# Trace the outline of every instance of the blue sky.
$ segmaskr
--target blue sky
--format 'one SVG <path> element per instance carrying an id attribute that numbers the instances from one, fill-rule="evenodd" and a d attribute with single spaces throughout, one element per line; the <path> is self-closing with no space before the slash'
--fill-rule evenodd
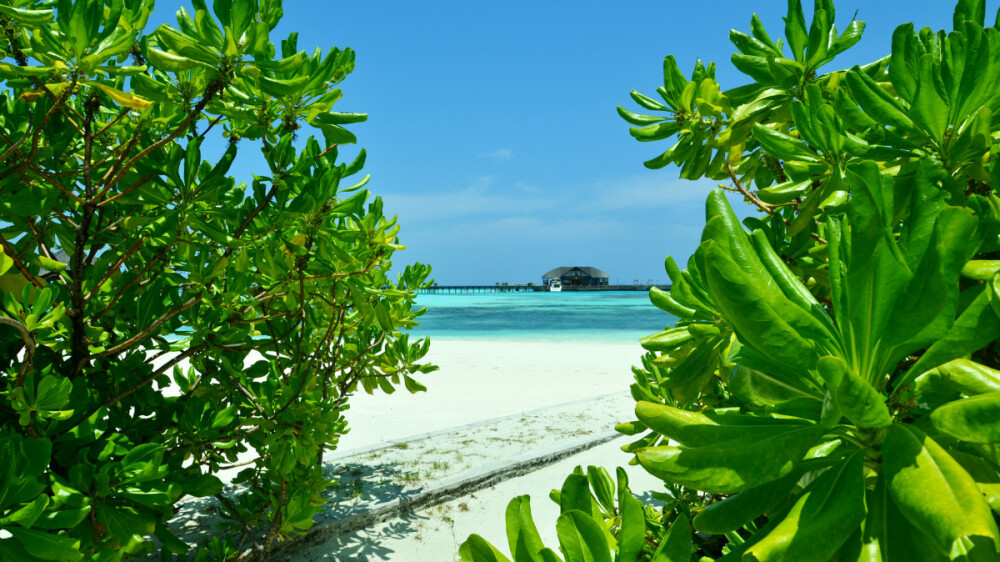
<path id="1" fill-rule="evenodd" d="M 696 246 L 704 220 L 703 201 L 712 184 L 678 180 L 675 167 L 651 172 L 641 164 L 669 146 L 664 143 L 636 143 L 615 110 L 619 104 L 635 110 L 628 94 L 633 88 L 651 95 L 662 81 L 662 57 L 673 53 L 686 73 L 698 58 L 719 64 L 718 78 L 725 89 L 748 81 L 727 62 L 734 49 L 727 39 L 730 28 L 748 31 L 751 16 L 756 10 L 773 38 L 782 37 L 785 1 L 632 2 L 582 1 L 378 1 L 344 2 L 285 0 L 285 18 L 271 39 L 299 30 L 299 48 L 349 46 L 357 51 L 357 69 L 342 85 L 344 97 L 336 109 L 369 113 L 369 121 L 351 127 L 368 153 L 369 189 L 384 198 L 386 212 L 399 215 L 406 251 L 396 254 L 396 265 L 419 261 L 431 264 L 440 285 L 539 281 L 544 272 L 561 265 L 591 265 L 608 271 L 613 283 L 652 280 L 666 283 L 662 260 L 670 253 L 682 263 Z M 952 1 L 840 0 L 836 22 L 841 30 L 855 14 L 869 25 L 861 42 L 829 67 L 846 67 L 888 54 L 892 29 L 907 20 L 936 29 L 951 28 Z M 995 1 L 988 4 L 989 22 L 997 10 Z M 159 2 L 156 10 L 162 14 L 168 2 Z"/>

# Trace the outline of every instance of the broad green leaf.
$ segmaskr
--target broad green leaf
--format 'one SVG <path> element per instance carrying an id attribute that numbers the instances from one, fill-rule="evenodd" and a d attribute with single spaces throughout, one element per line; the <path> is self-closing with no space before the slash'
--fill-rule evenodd
<path id="1" fill-rule="evenodd" d="M 609 546 L 605 537 L 605 532 L 591 516 L 581 511 L 571 510 L 561 514 L 557 521 L 556 527 L 560 545 L 567 562 L 612 562 Z"/>
<path id="2" fill-rule="evenodd" d="M 925 50 L 914 29 L 913 23 L 907 23 L 896 28 L 893 34 L 890 62 L 888 69 L 889 77 L 894 87 L 901 97 L 907 101 L 912 100 L 917 88 L 917 84 L 920 74 L 920 64 L 921 56 Z"/>
<path id="3" fill-rule="evenodd" d="M 682 512 L 671 524 L 668 530 L 660 540 L 660 544 L 651 558 L 651 562 L 689 562 L 694 549 L 690 524 L 687 517 Z"/>
<path id="4" fill-rule="evenodd" d="M 649 289 L 650 302 L 662 310 L 683 319 L 689 319 L 695 316 L 696 312 L 694 309 L 683 305 L 676 301 L 670 293 L 654 286 Z M 0 274 L 3 274 L 3 269 L 0 265 Z"/>
<path id="5" fill-rule="evenodd" d="M 803 11 L 802 9 L 801 0 L 788 0 L 788 15 L 783 18 L 785 25 L 785 34 L 793 56 L 796 61 L 803 62 L 805 49 L 808 41 L 808 34 Z"/>
<path id="6" fill-rule="evenodd" d="M 926 54 L 920 57 L 918 79 L 916 89 L 910 111 L 913 121 L 927 134 L 931 136 L 938 144 L 942 143 L 945 131 L 947 127 L 949 106 L 939 93 L 933 82 L 937 78 L 934 66 L 934 55 Z"/>
<path id="7" fill-rule="evenodd" d="M 867 502 L 868 512 L 865 524 L 863 541 L 877 543 L 880 556 L 875 562 L 898 560 L 916 562 L 946 562 L 950 558 L 935 546 L 930 537 L 915 527 L 903 516 L 888 490 L 884 476 L 880 475 L 876 480 L 874 490 L 867 493 Z"/>
<path id="8" fill-rule="evenodd" d="M 752 521 L 761 514 L 768 513 L 787 497 L 801 476 L 803 468 L 790 472 L 781 478 L 756 487 L 748 489 L 710 504 L 693 519 L 694 528 L 705 533 L 720 534 L 736 530 Z"/>
<path id="9" fill-rule="evenodd" d="M 594 506 L 590 491 L 589 482 L 585 475 L 575 473 L 569 475 L 565 480 L 561 488 L 560 495 L 560 512 L 564 513 L 571 510 L 578 510 L 593 516 L 597 515 L 594 510 Z"/>
<path id="10" fill-rule="evenodd" d="M 642 550 L 645 543 L 646 531 L 646 522 L 642 502 L 634 497 L 626 486 L 619 508 L 621 512 L 622 523 L 621 530 L 621 537 L 616 560 L 620 562 L 636 560 Z"/>
<path id="11" fill-rule="evenodd" d="M 510 562 L 510 560 L 488 542 L 479 535 L 473 534 L 459 547 L 459 558 L 461 562 Z"/>
<path id="12" fill-rule="evenodd" d="M 695 339 L 686 327 L 680 327 L 663 331 L 640 339 L 640 345 L 645 349 L 652 351 L 668 352 Z"/>
<path id="13" fill-rule="evenodd" d="M 45 256 L 39 255 L 37 258 L 42 266 L 49 271 L 55 272 L 59 272 L 64 271 L 68 267 L 68 263 L 64 263 L 57 260 L 51 259 Z"/>
<path id="14" fill-rule="evenodd" d="M 967 555 L 969 560 L 995 560 L 1000 549 L 1000 538 L 990 509 L 972 478 L 944 449 L 918 429 L 907 425 L 895 424 L 889 428 L 882 448 L 884 472 L 890 494 L 900 511 L 913 526 L 930 536 L 939 550 L 952 556 Z"/>
<path id="15" fill-rule="evenodd" d="M 865 113 L 878 122 L 885 123 L 896 127 L 903 131 L 909 131 L 913 129 L 913 121 L 907 116 L 899 102 L 883 89 L 859 67 L 855 66 L 847 75 L 847 83 L 854 97 Z"/>
<path id="16" fill-rule="evenodd" d="M 45 510 L 49 503 L 49 496 L 41 495 L 25 506 L 0 519 L 0 525 L 6 525 L 17 524 L 27 528 L 34 526 L 36 522 Z"/>
<path id="17" fill-rule="evenodd" d="M 224 485 L 222 481 L 216 476 L 212 474 L 203 474 L 193 477 L 183 477 L 182 482 L 184 493 L 196 497 L 208 497 L 222 492 Z"/>
<path id="18" fill-rule="evenodd" d="M 971 279 L 983 281 L 991 280 L 997 273 L 1000 273 L 1000 260 L 971 260 L 964 265 L 961 271 L 961 276 Z M 0 273 L 2 273 L 2 267 L 0 267 Z"/>
<path id="19" fill-rule="evenodd" d="M 24 546 L 26 550 L 36 557 L 46 560 L 61 562 L 74 562 L 83 558 L 83 553 L 79 552 L 80 540 L 67 535 L 50 533 L 14 526 L 4 529 L 8 532 Z"/>
<path id="20" fill-rule="evenodd" d="M 993 295 L 994 290 L 981 285 L 978 294 L 959 316 L 945 336 L 934 343 L 928 349 L 905 375 L 899 386 L 905 386 L 917 376 L 954 359 L 960 358 L 980 349 L 1000 336 L 1000 317 L 991 305 L 990 300 L 998 298 Z"/>
<path id="21" fill-rule="evenodd" d="M 539 553 L 544 547 L 532 518 L 530 506 L 530 499 L 528 495 L 513 498 L 506 509 L 506 533 L 511 554 L 516 561 L 535 562 L 541 562 L 541 557 Z"/>
<path id="22" fill-rule="evenodd" d="M 20 25 L 33 27 L 45 25 L 53 20 L 53 9 L 33 9 L 21 8 L 8 5 L 0 5 L 0 13 Z"/>
<path id="23" fill-rule="evenodd" d="M 88 80 L 88 84 L 99 89 L 120 105 L 127 107 L 131 109 L 140 110 L 146 109 L 152 105 L 150 101 L 142 98 L 134 94 L 128 93 L 106 85 Z"/>
<path id="24" fill-rule="evenodd" d="M 291 79 L 278 79 L 261 76 L 258 81 L 262 91 L 274 97 L 284 97 L 293 98 L 301 96 L 306 86 L 310 81 L 310 76 L 302 76 Z"/>
<path id="25" fill-rule="evenodd" d="M 694 412 L 652 402 L 638 401 L 635 410 L 636 416 L 647 427 L 683 445 L 691 447 L 709 446 L 716 443 L 741 440 L 749 442 L 768 436 L 776 432 L 785 432 L 790 428 L 808 426 L 808 422 L 802 420 L 761 417 L 731 412 L 714 412 L 710 410 Z"/>
<path id="26" fill-rule="evenodd" d="M 786 560 L 827 560 L 834 555 L 865 518 L 865 492 L 863 454 L 859 451 L 826 471 L 810 483 L 786 515 L 766 536 L 746 551 L 744 558 L 749 558 L 760 562 Z"/>
<path id="27" fill-rule="evenodd" d="M 790 426 L 782 431 L 776 430 L 771 434 L 753 441 L 733 440 L 700 447 L 662 446 L 642 449 L 637 452 L 637 457 L 641 465 L 653 475 L 668 481 L 711 493 L 729 494 L 752 488 L 782 477 L 792 471 L 823 432 L 823 428 Z"/>
<path id="28" fill-rule="evenodd" d="M 10 257 L 6 255 L 3 251 L 0 251 L 0 276 L 4 275 L 14 264 L 14 260 Z"/>
<path id="29" fill-rule="evenodd" d="M 988 367 L 967 359 L 956 359 L 928 371 L 920 375 L 914 382 L 914 394 L 919 395 L 934 392 L 948 391 L 973 395 L 991 392 L 1000 392 L 1000 371 Z"/>
<path id="30" fill-rule="evenodd" d="M 820 359 L 817 365 L 817 370 L 834 392 L 836 403 L 845 416 L 860 427 L 871 428 L 885 427 L 892 424 L 892 419 L 884 398 L 870 383 L 853 373 L 842 359 L 836 357 L 828 356 Z"/>
<path id="31" fill-rule="evenodd" d="M 820 160 L 816 154 L 809 150 L 804 143 L 790 136 L 756 123 L 753 127 L 753 135 L 768 153 L 781 160 L 796 160 L 808 162 L 819 162 Z"/>
<path id="32" fill-rule="evenodd" d="M 959 440 L 976 443 L 990 444 L 1000 443 L 1000 392 L 991 392 L 961 399 L 944 405 L 934 410 L 930 415 L 931 422 L 936 429 Z"/>
<path id="33" fill-rule="evenodd" d="M 726 321 L 736 331 L 742 342 L 760 352 L 771 360 L 804 371 L 811 369 L 819 358 L 816 342 L 807 338 L 787 322 L 791 319 L 790 308 L 806 314 L 782 295 L 779 300 L 773 293 L 777 288 L 761 287 L 755 280 L 746 275 L 733 260 L 709 245 L 706 258 L 708 283 L 718 307 Z"/>
<path id="34" fill-rule="evenodd" d="M 732 370 L 727 381 L 727 387 L 734 395 L 747 402 L 762 406 L 768 406 L 778 404 L 799 398 L 814 397 L 814 394 L 788 382 L 781 377 L 750 368 L 738 363 Z"/>

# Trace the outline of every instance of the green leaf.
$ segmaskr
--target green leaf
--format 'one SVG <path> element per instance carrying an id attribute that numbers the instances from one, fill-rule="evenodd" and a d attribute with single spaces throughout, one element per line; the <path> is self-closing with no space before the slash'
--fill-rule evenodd
<path id="1" fill-rule="evenodd" d="M 42 495 L 37 497 L 27 505 L 0 519 L 0 526 L 5 525 L 17 524 L 27 528 L 34 526 L 36 522 L 45 510 L 49 503 L 49 496 Z"/>
<path id="2" fill-rule="evenodd" d="M 695 528 L 704 533 L 719 534 L 737 530 L 755 519 L 762 514 L 769 513 L 779 505 L 788 495 L 801 477 L 804 468 L 807 464 L 803 463 L 799 469 L 795 470 L 776 480 L 751 488 L 710 504 L 694 518 L 693 523 Z"/>
<path id="3" fill-rule="evenodd" d="M 905 375 L 898 386 L 904 386 L 916 376 L 950 361 L 967 355 L 978 350 L 998 338 L 1000 334 L 1000 314 L 993 310 L 990 301 L 998 297 L 992 296 L 994 289 L 988 289 L 982 285 L 978 294 L 960 315 L 945 336 L 934 343 L 928 349 Z"/>
<path id="4" fill-rule="evenodd" d="M 21 543 L 30 554 L 44 560 L 50 560 L 60 562 L 74 562 L 83 558 L 83 553 L 79 552 L 80 540 L 68 536 L 28 529 L 21 527 L 12 526 L 4 529 Z"/>
<path id="5" fill-rule="evenodd" d="M 41 255 L 36 257 L 42 266 L 49 271 L 55 272 L 59 272 L 63 271 L 68 268 L 68 263 L 64 263 Z"/>
<path id="6" fill-rule="evenodd" d="M 913 130 L 914 124 L 906 114 L 899 102 L 883 89 L 859 67 L 855 66 L 846 76 L 848 85 L 856 101 L 866 113 L 878 122 L 886 123 L 896 127 L 904 132 Z"/>
<path id="7" fill-rule="evenodd" d="M 222 492 L 224 485 L 222 481 L 214 474 L 201 474 L 196 476 L 190 477 L 186 476 L 181 480 L 184 493 L 194 497 L 208 497 Z"/>
<path id="8" fill-rule="evenodd" d="M 541 562 L 540 552 L 544 547 L 532 518 L 530 506 L 530 499 L 528 495 L 513 498 L 506 509 L 506 532 L 510 551 L 515 560 L 529 562 Z"/>
<path id="9" fill-rule="evenodd" d="M 885 398 L 867 381 L 854 374 L 843 360 L 836 357 L 828 356 L 820 359 L 817 364 L 817 370 L 834 392 L 836 403 L 845 416 L 860 427 L 871 428 L 885 427 L 892 424 L 892 417 L 885 402 Z"/>
<path id="10" fill-rule="evenodd" d="M 751 442 L 778 433 L 784 432 L 791 428 L 811 425 L 804 420 L 761 417 L 733 412 L 715 412 L 708 410 L 693 412 L 658 403 L 638 401 L 635 410 L 637 418 L 650 429 L 685 446 L 700 447 L 731 441 L 740 441 Z"/>
<path id="11" fill-rule="evenodd" d="M 794 59 L 799 62 L 804 62 L 804 54 L 808 39 L 807 29 L 804 14 L 802 9 L 801 0 L 788 0 L 788 15 L 783 18 L 785 25 L 785 34 Z"/>
<path id="12" fill-rule="evenodd" d="M 841 463 L 830 468 L 808 485 L 803 493 L 783 518 L 767 535 L 747 550 L 744 557 L 762 562 L 784 560 L 828 560 L 835 554 L 864 519 L 866 514 L 863 454 L 859 451 Z"/>
<path id="13" fill-rule="evenodd" d="M 723 317 L 739 336 L 742 342 L 760 352 L 772 361 L 805 371 L 814 367 L 819 357 L 816 340 L 807 338 L 802 331 L 790 325 L 788 320 L 794 320 L 791 308 L 802 313 L 798 307 L 788 300 L 774 287 L 762 287 L 758 280 L 750 277 L 730 258 L 713 246 L 709 246 L 706 252 L 706 274 L 711 292 Z"/>
<path id="14" fill-rule="evenodd" d="M 459 558 L 461 562 L 510 562 L 510 560 L 488 542 L 479 535 L 473 534 L 459 547 Z"/>
<path id="15" fill-rule="evenodd" d="M 667 531 L 661 539 L 658 547 L 651 558 L 651 562 L 689 562 L 694 548 L 690 524 L 687 517 L 682 512 L 672 523 Z"/>
<path id="16" fill-rule="evenodd" d="M 779 160 L 793 160 L 809 162 L 819 162 L 820 158 L 802 142 L 790 136 L 760 124 L 753 124 L 753 137 L 760 143 L 764 150 Z"/>
<path id="17" fill-rule="evenodd" d="M 639 340 L 640 345 L 645 349 L 652 351 L 668 352 L 695 339 L 694 337 L 686 327 L 680 327 L 667 330 L 648 336 L 644 337 Z"/>
<path id="18" fill-rule="evenodd" d="M 729 494 L 752 488 L 782 477 L 792 471 L 823 432 L 822 428 L 789 426 L 751 442 L 739 439 L 698 447 L 686 447 L 664 446 L 641 449 L 636 454 L 641 465 L 654 476 L 695 489 L 718 494 Z"/>
<path id="19" fill-rule="evenodd" d="M 258 84 L 263 92 L 274 97 L 299 98 L 312 78 L 309 76 L 301 76 L 290 79 L 278 79 L 261 76 L 258 80 Z"/>
<path id="20" fill-rule="evenodd" d="M 120 105 L 137 110 L 142 110 L 151 106 L 153 103 L 134 94 L 128 93 L 106 85 L 91 81 L 85 81 L 89 85 L 98 88 L 107 95 L 114 101 Z"/>
<path id="21" fill-rule="evenodd" d="M 892 37 L 892 46 L 888 73 L 893 86 L 899 95 L 907 101 L 912 100 L 917 88 L 917 83 L 920 76 L 920 64 L 921 56 L 925 50 L 914 29 L 913 23 L 907 23 L 896 28 Z"/>
<path id="22" fill-rule="evenodd" d="M 867 497 L 868 513 L 863 537 L 866 542 L 874 542 L 878 547 L 880 558 L 875 558 L 874 562 L 897 560 L 917 562 L 945 562 L 949 560 L 948 556 L 935 547 L 930 537 L 913 526 L 901 512 L 889 493 L 885 481 L 884 475 L 880 475 L 876 480 L 874 489 Z"/>
<path id="23" fill-rule="evenodd" d="M 967 553 L 969 560 L 995 560 L 1000 544 L 997 528 L 989 507 L 971 476 L 941 447 L 917 428 L 906 425 L 896 424 L 889 428 L 882 447 L 884 472 L 890 494 L 902 513 L 916 528 L 930 536 L 939 551 L 952 557 Z"/>
<path id="24" fill-rule="evenodd" d="M 914 394 L 918 396 L 930 393 L 952 392 L 973 395 L 991 392 L 1000 392 L 1000 371 L 985 366 L 967 359 L 956 359 L 921 374 L 914 382 Z"/>
<path id="25" fill-rule="evenodd" d="M 23 26 L 40 27 L 53 21 L 53 9 L 32 9 L 20 8 L 7 5 L 0 5 L 0 14 L 9 18 L 14 22 Z"/>
<path id="26" fill-rule="evenodd" d="M 630 111 L 620 106 L 618 106 L 617 110 L 620 116 L 629 123 L 633 125 L 643 126 L 661 122 L 665 120 L 665 117 L 659 116 L 650 116 L 638 114 Z"/>
<path id="27" fill-rule="evenodd" d="M 609 546 L 605 537 L 605 532 L 591 516 L 581 511 L 571 510 L 561 514 L 557 520 L 557 533 L 561 548 L 566 558 L 566 562 L 612 562 Z"/>
<path id="28" fill-rule="evenodd" d="M 992 392 L 965 398 L 945 404 L 931 412 L 930 416 L 933 426 L 940 431 L 957 439 L 968 442 L 990 444 L 1000 442 L 1000 392 Z"/>
<path id="29" fill-rule="evenodd" d="M 146 53 L 147 60 L 156 68 L 164 71 L 175 72 L 179 72 L 191 69 L 200 66 L 206 68 L 212 68 L 212 66 L 201 61 L 153 48 L 149 48 Z"/>
<path id="30" fill-rule="evenodd" d="M 619 506 L 622 520 L 621 537 L 616 558 L 617 562 L 636 560 L 644 548 L 646 533 L 646 523 L 642 501 L 635 498 L 627 488 L 623 486 L 623 496 Z"/>
<path id="31" fill-rule="evenodd" d="M 589 487 L 589 481 L 584 474 L 573 473 L 566 478 L 560 490 L 560 512 L 563 513 L 573 510 L 581 511 L 590 515 L 595 515 L 594 510 L 594 506 Z"/>
<path id="32" fill-rule="evenodd" d="M 970 260 L 963 267 L 961 271 L 962 276 L 970 279 L 982 281 L 992 280 L 995 275 L 1000 272 L 1000 260 Z M 0 273 L 3 273 L 3 267 L 0 265 Z"/>
<path id="33" fill-rule="evenodd" d="M 940 145 L 943 141 L 945 131 L 948 125 L 949 104 L 942 97 L 934 83 L 938 73 L 934 67 L 934 55 L 926 54 L 920 58 L 917 85 L 910 111 L 914 123 L 932 138 Z"/>
<path id="34" fill-rule="evenodd" d="M 654 286 L 649 289 L 650 300 L 654 306 L 681 319 L 692 319 L 696 314 L 695 309 L 683 305 L 676 301 L 670 293 Z M 0 273 L 2 273 L 2 267 L 0 267 Z"/>

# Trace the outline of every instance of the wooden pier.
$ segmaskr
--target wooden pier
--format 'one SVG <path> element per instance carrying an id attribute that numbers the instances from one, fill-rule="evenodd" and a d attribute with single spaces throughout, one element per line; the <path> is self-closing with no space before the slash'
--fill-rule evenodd
<path id="1" fill-rule="evenodd" d="M 476 293 L 525 292 L 548 292 L 547 287 L 542 285 L 526 284 L 499 284 L 497 285 L 461 285 L 447 286 L 437 285 L 418 290 L 419 294 L 443 294 Z M 563 292 L 586 292 L 609 291 L 648 291 L 650 287 L 655 286 L 663 290 L 670 290 L 670 285 L 629 284 L 631 285 L 615 285 L 593 286 L 582 285 L 578 286 L 569 286 L 565 285 L 561 288 Z"/>

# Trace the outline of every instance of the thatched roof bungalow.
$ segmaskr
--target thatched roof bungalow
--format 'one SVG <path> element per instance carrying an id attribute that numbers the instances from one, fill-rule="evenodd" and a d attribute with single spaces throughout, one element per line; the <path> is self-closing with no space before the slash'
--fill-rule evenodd
<path id="1" fill-rule="evenodd" d="M 597 268 L 585 266 L 572 266 L 570 267 L 562 267 L 556 268 L 543 275 L 543 285 L 548 286 L 553 280 L 558 279 L 563 286 L 607 286 L 609 283 L 609 275 L 605 272 Z"/>

